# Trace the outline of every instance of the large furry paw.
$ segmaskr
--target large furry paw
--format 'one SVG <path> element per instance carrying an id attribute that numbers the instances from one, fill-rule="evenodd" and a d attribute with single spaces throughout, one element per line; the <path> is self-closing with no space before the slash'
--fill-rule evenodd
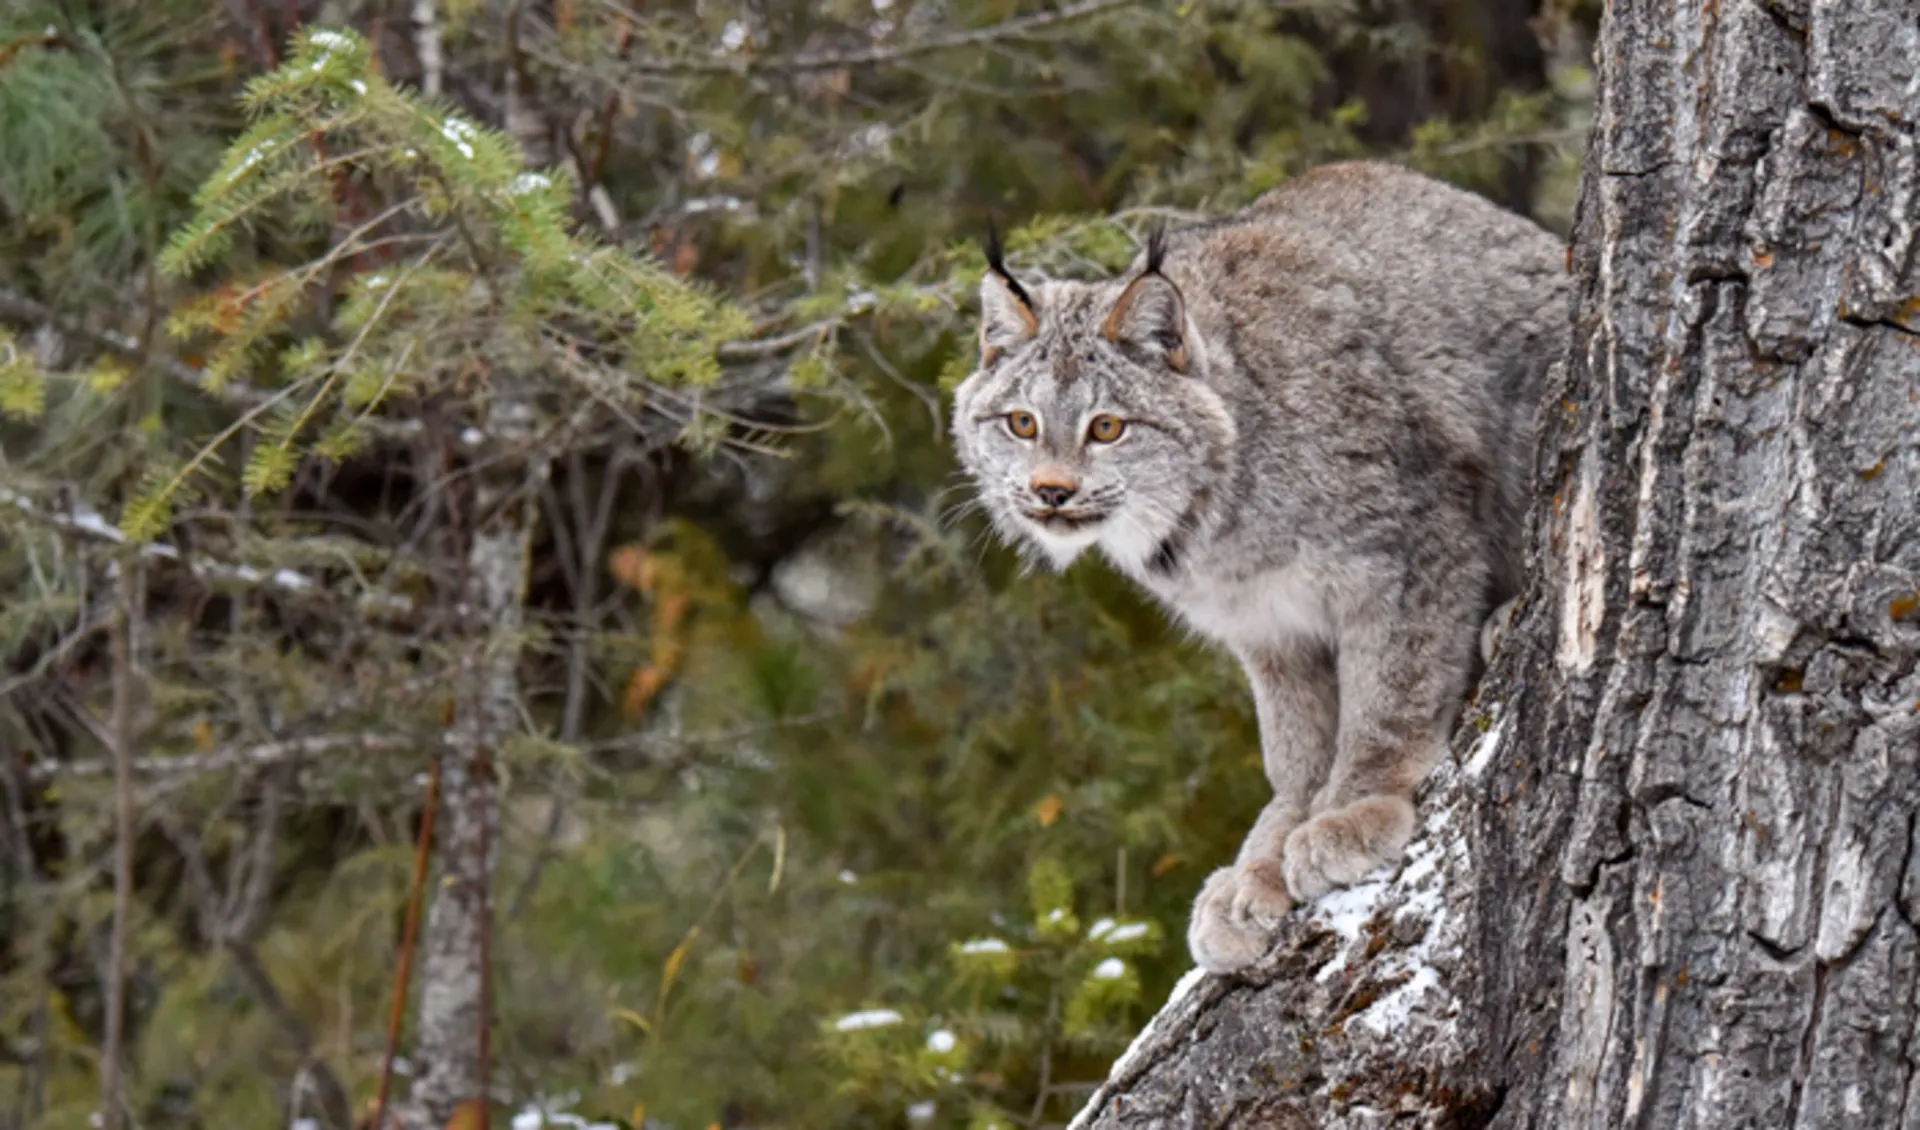
<path id="1" fill-rule="evenodd" d="M 1292 831 L 1284 844 L 1283 861 L 1286 886 L 1296 901 L 1310 902 L 1333 888 L 1347 886 L 1376 869 L 1398 860 L 1414 829 L 1415 811 L 1411 802 L 1398 796 L 1371 796 L 1310 819 Z"/>
<path id="2" fill-rule="evenodd" d="M 1228 973 L 1251 965 L 1265 955 L 1277 925 L 1294 908 L 1279 861 L 1264 859 L 1219 869 L 1208 878 L 1196 900 L 1188 936 L 1190 950 L 1196 963 L 1210 973 Z"/>

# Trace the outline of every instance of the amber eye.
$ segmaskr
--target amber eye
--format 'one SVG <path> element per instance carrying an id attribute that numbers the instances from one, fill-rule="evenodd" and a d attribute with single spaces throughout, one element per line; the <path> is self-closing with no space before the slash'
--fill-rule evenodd
<path id="1" fill-rule="evenodd" d="M 1089 427 L 1089 437 L 1097 443 L 1111 443 L 1120 438 L 1125 429 L 1125 422 L 1117 416 L 1103 414 L 1094 418 Z"/>
<path id="2" fill-rule="evenodd" d="M 1013 411 L 1006 416 L 1008 429 L 1016 437 L 1022 439 L 1032 439 L 1038 432 L 1038 423 L 1035 417 L 1030 413 L 1022 411 Z"/>

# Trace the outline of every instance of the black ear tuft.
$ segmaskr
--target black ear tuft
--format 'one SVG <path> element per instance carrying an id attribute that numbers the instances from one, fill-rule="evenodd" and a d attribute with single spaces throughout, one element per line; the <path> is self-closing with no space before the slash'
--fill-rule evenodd
<path id="1" fill-rule="evenodd" d="M 1147 245 L 1147 258 L 1143 274 L 1160 274 L 1167 250 L 1167 232 L 1164 222 L 1157 222 L 1149 233 Z"/>
<path id="2" fill-rule="evenodd" d="M 1034 303 L 1025 289 L 1011 274 L 1005 265 L 1003 249 L 996 225 L 989 219 L 984 249 L 989 269 L 1004 280 L 1012 294 L 1030 310 L 1034 308 Z"/>

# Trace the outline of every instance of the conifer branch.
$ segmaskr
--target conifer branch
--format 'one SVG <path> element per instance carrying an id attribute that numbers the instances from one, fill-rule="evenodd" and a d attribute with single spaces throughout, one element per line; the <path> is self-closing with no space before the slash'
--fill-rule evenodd
<path id="1" fill-rule="evenodd" d="M 142 346 L 136 338 L 116 331 L 91 329 L 75 319 L 10 288 L 0 287 L 0 317 L 49 327 L 137 364 L 150 364 L 175 381 L 236 408 L 255 408 L 271 394 L 240 381 L 215 381 L 209 373 L 179 359 Z M 392 420 L 368 417 L 361 422 L 373 433 L 390 440 L 410 440 L 418 436 L 422 427 L 418 420 Z M 415 241 L 419 236 L 391 237 L 391 242 Z"/>

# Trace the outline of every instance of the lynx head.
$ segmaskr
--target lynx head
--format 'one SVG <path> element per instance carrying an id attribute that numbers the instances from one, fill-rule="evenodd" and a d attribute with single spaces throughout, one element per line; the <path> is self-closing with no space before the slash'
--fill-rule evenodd
<path id="1" fill-rule="evenodd" d="M 1181 291 L 1162 271 L 1168 247 L 1159 230 L 1128 277 L 1097 282 L 1046 281 L 1027 288 L 1007 270 L 996 237 L 988 236 L 988 269 L 980 287 L 979 368 L 957 388 L 952 425 L 960 458 L 1001 535 L 1042 555 L 1058 570 L 1095 544 L 1120 564 L 1144 565 L 1164 555 L 1200 491 L 1218 474 L 1235 436 L 1231 416 L 1207 383 L 1207 354 L 1189 318 Z"/>

